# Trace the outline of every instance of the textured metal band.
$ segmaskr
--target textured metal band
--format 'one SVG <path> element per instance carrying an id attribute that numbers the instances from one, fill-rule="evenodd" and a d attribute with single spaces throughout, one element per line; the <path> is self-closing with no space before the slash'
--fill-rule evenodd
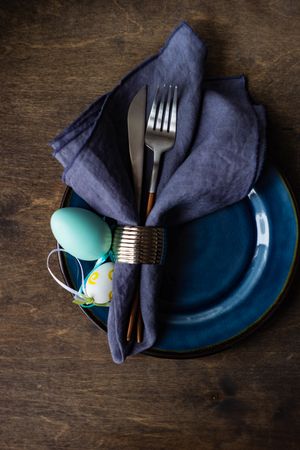
<path id="1" fill-rule="evenodd" d="M 128 226 L 118 226 L 114 232 L 112 248 L 115 258 L 117 262 L 133 264 L 160 264 L 163 262 L 165 251 L 165 232 L 164 228 L 156 227 Z"/>

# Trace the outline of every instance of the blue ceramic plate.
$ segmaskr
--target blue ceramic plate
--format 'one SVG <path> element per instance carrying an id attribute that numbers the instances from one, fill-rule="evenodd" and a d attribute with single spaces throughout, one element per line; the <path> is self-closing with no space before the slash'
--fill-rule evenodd
<path id="1" fill-rule="evenodd" d="M 224 348 L 257 328 L 274 310 L 281 300 L 291 278 L 295 265 L 298 242 L 298 223 L 295 205 L 290 190 L 279 172 L 273 168 L 268 168 L 256 186 L 245 200 L 205 217 L 176 228 L 169 230 L 169 240 L 164 282 L 160 296 L 157 300 L 159 307 L 159 337 L 153 348 L 145 353 L 157 356 L 170 357 L 191 357 L 214 352 Z M 61 254 L 60 261 L 64 276 L 69 284 L 78 288 L 77 269 L 72 259 Z M 106 330 L 108 308 L 95 307 L 83 310 L 97 325 Z M 87 204 L 70 189 L 67 189 L 62 205 L 89 208 Z M 83 262 L 86 274 L 92 269 L 93 263 Z"/>

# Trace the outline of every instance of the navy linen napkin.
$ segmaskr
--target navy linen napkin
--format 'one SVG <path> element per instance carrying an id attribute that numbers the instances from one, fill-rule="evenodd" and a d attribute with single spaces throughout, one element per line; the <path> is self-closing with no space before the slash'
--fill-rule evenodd
<path id="1" fill-rule="evenodd" d="M 113 91 L 101 97 L 70 126 L 51 142 L 55 157 L 64 166 L 63 181 L 72 188 L 100 214 L 116 219 L 119 224 L 135 225 L 139 223 L 135 201 L 128 147 L 127 114 L 130 103 L 137 91 L 144 85 L 148 85 L 147 115 L 150 109 L 156 87 L 165 83 L 178 85 L 179 95 L 177 138 L 174 148 L 164 155 L 158 189 L 156 202 L 145 224 L 151 226 L 172 226 L 192 220 L 238 201 L 247 195 L 259 176 L 264 158 L 265 142 L 265 115 L 263 106 L 253 104 L 247 92 L 244 77 L 204 80 L 205 45 L 186 23 L 182 23 L 172 34 L 159 53 L 142 64 L 125 77 Z M 113 360 L 118 363 L 123 362 L 128 355 L 138 353 L 152 346 L 156 339 L 156 310 L 155 303 L 159 290 L 163 266 L 143 265 L 141 269 L 140 298 L 145 328 L 144 340 L 141 344 L 125 342 L 129 313 L 139 271 L 136 265 L 116 263 L 113 281 L 113 299 L 110 307 L 108 321 L 108 338 Z M 151 167 L 151 152 L 146 157 L 146 179 L 148 183 Z"/>

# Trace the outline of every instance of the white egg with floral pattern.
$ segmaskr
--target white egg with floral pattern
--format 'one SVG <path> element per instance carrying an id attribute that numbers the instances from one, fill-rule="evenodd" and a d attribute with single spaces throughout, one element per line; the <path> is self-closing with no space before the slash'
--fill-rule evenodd
<path id="1" fill-rule="evenodd" d="M 114 264 L 111 262 L 107 262 L 99 266 L 94 269 L 85 280 L 85 294 L 89 297 L 93 298 L 95 305 L 104 305 L 109 303 L 112 299 L 112 281 L 114 269 Z"/>

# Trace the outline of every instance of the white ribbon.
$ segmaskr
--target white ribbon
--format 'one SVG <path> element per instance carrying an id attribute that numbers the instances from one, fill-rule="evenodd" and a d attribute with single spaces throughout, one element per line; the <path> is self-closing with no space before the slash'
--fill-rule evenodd
<path id="1" fill-rule="evenodd" d="M 78 258 L 74 257 L 78 264 L 81 272 L 81 286 L 84 293 L 83 294 L 79 291 L 77 291 L 72 288 L 64 283 L 56 277 L 50 268 L 50 264 L 49 261 L 52 254 L 61 252 L 69 254 L 68 252 L 63 249 L 54 249 L 48 254 L 47 261 L 47 268 L 50 274 L 55 281 L 62 287 L 66 290 L 74 295 L 75 299 L 79 298 L 83 300 L 88 303 L 92 302 L 91 301 L 91 298 L 84 294 L 86 294 L 86 293 L 84 285 L 84 274 L 82 266 Z"/>

